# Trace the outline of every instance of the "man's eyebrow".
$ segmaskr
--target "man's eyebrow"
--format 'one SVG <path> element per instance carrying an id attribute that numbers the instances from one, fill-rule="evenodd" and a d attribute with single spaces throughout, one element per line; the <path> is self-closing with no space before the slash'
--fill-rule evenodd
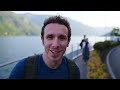
<path id="1" fill-rule="evenodd" d="M 58 36 L 68 36 L 65 34 L 61 34 Z"/>
<path id="2" fill-rule="evenodd" d="M 59 37 L 66 37 L 66 35 L 59 35 Z"/>
<path id="3" fill-rule="evenodd" d="M 52 35 L 54 34 L 47 34 L 47 36 Z"/>

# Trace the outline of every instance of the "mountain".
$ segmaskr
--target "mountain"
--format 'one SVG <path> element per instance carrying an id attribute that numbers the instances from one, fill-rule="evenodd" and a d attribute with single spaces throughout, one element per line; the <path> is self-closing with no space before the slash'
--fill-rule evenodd
<path id="1" fill-rule="evenodd" d="M 12 12 L 8 11 L 0 11 L 0 35 L 7 35 L 5 36 L 12 35 L 40 35 L 40 28 L 36 25 L 27 19 Z"/>
<path id="2" fill-rule="evenodd" d="M 12 12 L 8 11 L 0 11 L 0 35 L 40 35 L 42 26 L 43 26 L 43 23 L 45 19 L 51 16 L 52 15 L 37 15 L 28 13 L 24 14 L 16 14 Z M 109 34 L 112 29 L 113 28 L 107 27 L 98 27 L 96 28 L 92 27 L 82 24 L 83 23 L 72 19 L 68 17 L 66 17 L 68 20 L 70 22 L 72 35 L 76 35 L 83 36 L 84 34 L 87 35 L 101 36 L 107 34 L 108 32 Z"/>
<path id="3" fill-rule="evenodd" d="M 90 35 L 96 35 L 96 33 L 95 31 L 94 33 L 95 29 L 89 26 L 82 24 L 82 23 L 69 18 L 68 17 L 68 22 L 69 20 L 71 27 L 73 36 L 74 35 L 85 35 L 83 34 Z"/>
<path id="4" fill-rule="evenodd" d="M 109 27 L 105 28 L 107 27 L 101 27 L 95 28 L 85 25 L 78 21 L 72 19 L 68 17 L 66 17 L 67 19 L 70 23 L 71 27 L 72 35 L 84 35 L 85 34 L 91 36 L 89 35 L 94 35 L 99 36 L 103 35 L 111 31 L 111 28 Z M 19 15 L 24 17 L 28 19 L 34 23 L 39 27 L 41 28 L 45 19 L 51 16 L 52 15 L 37 15 L 28 13 L 26 14 L 19 14 Z"/>
<path id="5" fill-rule="evenodd" d="M 99 27 L 95 28 L 97 32 L 98 31 L 99 31 L 99 35 L 102 36 L 110 35 L 111 31 L 112 31 L 113 27 Z"/>
<path id="6" fill-rule="evenodd" d="M 81 23 L 77 21 L 71 19 L 67 17 L 66 17 L 70 23 L 71 27 L 72 35 L 84 35 L 82 34 L 93 35 L 94 34 L 95 36 L 96 33 L 93 33 L 94 29 L 94 28 L 84 25 Z M 43 23 L 45 19 L 51 16 L 52 15 L 36 15 L 28 13 L 26 14 L 20 14 L 18 15 L 23 16 L 33 22 L 37 25 L 39 26 L 37 27 L 42 27 Z"/>
<path id="7" fill-rule="evenodd" d="M 24 14 L 17 14 L 26 18 L 37 25 L 37 26 L 41 28 L 45 19 L 51 16 L 52 15 L 38 15 L 28 13 Z"/>

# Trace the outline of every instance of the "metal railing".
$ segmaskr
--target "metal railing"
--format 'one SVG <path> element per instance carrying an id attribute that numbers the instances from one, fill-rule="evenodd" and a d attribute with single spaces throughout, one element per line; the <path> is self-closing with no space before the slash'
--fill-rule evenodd
<path id="1" fill-rule="evenodd" d="M 76 58 L 81 55 L 81 49 L 79 45 L 80 44 L 71 44 L 69 48 L 66 50 L 65 55 L 66 57 L 72 60 Z"/>
<path id="2" fill-rule="evenodd" d="M 64 55 L 70 59 L 74 59 L 75 57 L 79 56 L 80 52 L 80 49 L 78 45 L 77 44 L 77 48 L 74 44 L 71 44 L 71 45 L 66 51 Z M 0 64 L 0 68 L 14 63 L 18 62 L 18 60 L 13 60 L 15 61 L 11 61 Z"/>
<path id="3" fill-rule="evenodd" d="M 79 44 L 74 45 L 73 43 L 66 51 L 64 55 L 68 58 L 72 60 L 73 60 L 79 56 L 82 55 L 81 49 L 79 45 Z M 0 68 L 1 72 L 0 70 L 1 73 L 0 78 L 4 78 L 2 77 L 7 78 L 8 78 L 9 73 L 10 73 L 12 68 L 9 69 L 6 73 L 6 75 L 4 69 L 5 67 L 7 71 L 8 67 L 6 67 L 13 64 L 14 66 L 15 64 L 16 63 L 20 60 L 15 60 L 13 61 L 8 62 L 1 64 L 0 63 Z M 4 75 L 2 74 L 4 71 Z"/>
<path id="4" fill-rule="evenodd" d="M 71 44 L 66 50 L 65 54 L 63 55 L 72 60 L 76 58 L 81 55 L 82 55 L 82 51 L 79 45 L 80 44 Z M 8 65 L 11 64 L 18 62 L 18 60 L 14 60 L 14 61 L 7 62 L 2 64 L 0 64 L 0 68 Z M 92 51 L 92 46 L 91 49 Z"/>

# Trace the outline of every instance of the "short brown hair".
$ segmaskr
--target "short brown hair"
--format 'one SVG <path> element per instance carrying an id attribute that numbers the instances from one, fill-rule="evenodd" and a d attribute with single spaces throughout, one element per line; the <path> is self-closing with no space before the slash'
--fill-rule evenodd
<path id="1" fill-rule="evenodd" d="M 71 28 L 69 23 L 66 19 L 59 15 L 57 16 L 52 16 L 45 20 L 43 25 L 41 33 L 41 37 L 43 38 L 44 34 L 44 29 L 48 24 L 52 23 L 56 23 L 64 25 L 68 28 L 68 39 L 70 42 L 71 34 Z"/>

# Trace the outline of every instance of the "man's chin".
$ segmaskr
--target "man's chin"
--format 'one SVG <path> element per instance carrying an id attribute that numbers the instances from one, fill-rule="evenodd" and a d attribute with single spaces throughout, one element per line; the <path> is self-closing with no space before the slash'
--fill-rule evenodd
<path id="1" fill-rule="evenodd" d="M 58 61 L 62 58 L 58 57 L 53 57 L 51 58 L 55 61 Z"/>

